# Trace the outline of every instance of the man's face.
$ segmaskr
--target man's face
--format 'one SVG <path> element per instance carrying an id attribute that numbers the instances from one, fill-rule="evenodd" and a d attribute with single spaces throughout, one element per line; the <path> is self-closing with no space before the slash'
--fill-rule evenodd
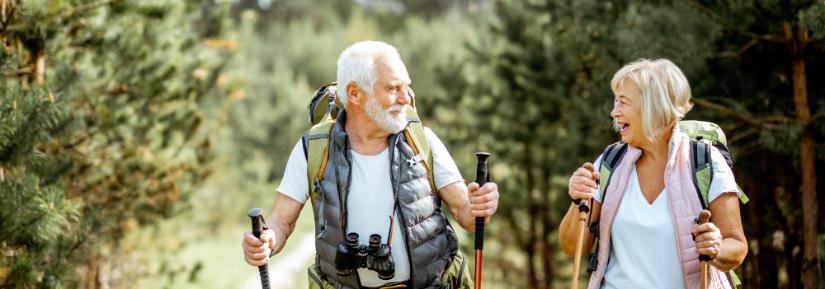
<path id="1" fill-rule="evenodd" d="M 398 133 L 407 126 L 406 110 L 411 101 L 408 94 L 409 86 L 411 82 L 405 66 L 401 60 L 395 57 L 380 56 L 375 59 L 376 78 L 371 95 L 368 95 L 367 101 L 365 107 L 366 112 L 377 124 L 391 133 Z"/>

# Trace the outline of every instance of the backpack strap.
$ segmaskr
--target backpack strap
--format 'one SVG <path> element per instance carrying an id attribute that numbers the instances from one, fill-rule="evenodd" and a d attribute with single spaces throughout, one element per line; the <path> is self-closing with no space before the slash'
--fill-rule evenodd
<path id="1" fill-rule="evenodd" d="M 599 168 L 600 180 L 605 180 L 604 182 L 598 181 L 599 187 L 599 197 L 600 195 L 603 203 L 606 198 L 606 189 L 611 181 L 613 172 L 624 156 L 628 147 L 627 143 L 617 142 L 608 146 L 602 154 Z M 600 237 L 599 222 L 598 220 L 589 224 L 589 231 L 595 235 L 595 245 L 589 256 L 589 262 L 587 270 L 591 274 L 596 271 L 598 266 L 599 241 Z"/>
<path id="2" fill-rule="evenodd" d="M 600 184 L 598 193 L 602 200 L 605 200 L 606 189 L 610 182 L 612 173 L 621 161 L 627 150 L 627 144 L 622 142 L 618 142 L 610 145 L 606 148 L 602 155 L 602 159 L 599 168 L 600 179 L 606 181 Z"/>
<path id="3" fill-rule="evenodd" d="M 434 181 L 433 162 L 433 157 L 429 143 L 424 132 L 424 127 L 415 111 L 411 107 L 406 110 L 408 125 L 403 131 L 405 139 L 421 162 L 424 166 L 427 173 L 431 188 L 434 194 L 438 195 L 437 188 Z"/>
<path id="4" fill-rule="evenodd" d="M 692 165 L 691 167 L 693 174 L 693 183 L 697 190 L 703 209 L 709 209 L 709 192 L 714 173 L 713 162 L 711 158 L 711 144 L 700 136 L 695 139 L 691 139 L 691 145 L 690 156 Z M 742 283 L 735 271 L 732 269 L 727 272 L 733 289 L 737 289 Z M 743 192 L 739 200 L 746 204 L 748 200 Z M 730 159 L 725 158 L 728 163 Z"/>
<path id="5" fill-rule="evenodd" d="M 302 138 L 307 164 L 307 179 L 310 196 L 313 205 L 320 187 L 320 182 L 323 178 L 323 174 L 328 158 L 329 135 L 332 128 L 335 123 L 335 119 L 330 119 L 326 121 L 315 125 L 306 132 Z"/>
<path id="6" fill-rule="evenodd" d="M 693 177 L 692 181 L 696 189 L 703 209 L 708 209 L 709 205 L 709 193 L 710 187 L 713 177 L 713 166 L 711 158 L 711 144 L 704 141 L 701 137 L 697 139 L 691 139 L 690 143 L 691 143 L 690 153 L 691 167 Z"/>

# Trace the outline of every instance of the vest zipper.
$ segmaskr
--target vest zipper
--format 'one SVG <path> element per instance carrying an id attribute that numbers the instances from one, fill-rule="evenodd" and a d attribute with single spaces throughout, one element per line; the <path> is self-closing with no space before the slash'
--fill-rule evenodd
<path id="1" fill-rule="evenodd" d="M 403 233 L 405 248 L 407 253 L 410 272 L 410 279 L 409 281 L 411 285 L 415 286 L 414 281 L 414 270 L 413 255 L 411 254 L 409 240 L 409 234 L 407 228 L 407 224 L 405 220 L 405 216 L 399 202 L 395 201 L 395 207 L 400 217 L 400 222 Z M 398 192 L 399 194 L 397 179 L 396 175 L 394 174 L 393 165 L 395 164 L 395 160 L 399 136 L 396 136 L 394 140 L 395 143 L 390 145 L 390 176 L 395 200 L 398 200 Z M 398 171 L 402 168 L 404 164 L 398 165 Z"/>

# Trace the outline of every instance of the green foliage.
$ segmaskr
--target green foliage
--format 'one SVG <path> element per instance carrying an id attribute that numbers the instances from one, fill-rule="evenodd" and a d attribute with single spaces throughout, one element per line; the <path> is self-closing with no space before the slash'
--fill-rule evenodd
<path id="1" fill-rule="evenodd" d="M 0 161 L 0 288 L 76 288 L 99 282 L 118 288 L 150 286 L 227 286 L 231 281 L 214 279 L 242 274 L 241 265 L 225 261 L 237 244 L 228 236 L 249 225 L 242 212 L 251 207 L 268 207 L 290 151 L 308 126 L 306 107 L 314 89 L 335 79 L 335 62 L 342 49 L 358 40 L 379 39 L 397 46 L 411 75 L 423 121 L 441 137 L 469 181 L 474 164 L 473 151 L 492 151 L 492 174 L 502 193 L 499 213 L 488 229 L 489 248 L 501 254 L 487 255 L 485 284 L 495 287 L 561 288 L 569 276 L 569 258 L 559 255 L 556 227 L 569 204 L 565 185 L 570 172 L 584 161 L 592 161 L 615 137 L 610 134 L 611 77 L 622 65 L 639 58 L 669 58 L 687 74 L 697 105 L 687 118 L 715 121 L 727 131 L 738 181 L 753 200 L 742 211 L 752 253 L 743 266 L 745 285 L 759 287 L 798 288 L 801 238 L 799 141 L 808 134 L 816 140 L 816 164 L 824 164 L 825 108 L 822 59 L 825 48 L 825 4 L 821 1 L 594 1 L 321 1 L 272 1 L 269 8 L 258 7 L 258 1 L 240 1 L 231 5 L 218 1 L 80 1 L 0 0 L 8 5 L 0 22 Z M 795 122 L 789 47 L 785 42 L 786 26 L 793 32 L 808 29 L 811 42 L 805 51 L 811 123 Z M 100 281 L 114 272 L 125 272 L 113 280 Z M 38 75 L 39 59 L 44 59 L 44 75 Z M 308 219 L 298 230 L 312 230 Z M 121 270 L 131 264 L 142 269 Z"/>
<path id="2" fill-rule="evenodd" d="M 451 87 L 450 96 L 434 105 L 450 107 L 458 103 L 457 111 L 463 120 L 451 124 L 454 129 L 446 133 L 458 143 L 492 151 L 494 159 L 503 160 L 493 168 L 493 175 L 504 193 L 498 214 L 505 218 L 506 233 L 497 238 L 502 242 L 516 245 L 528 256 L 525 266 L 507 267 L 509 273 L 520 269 L 525 283 L 520 287 L 545 288 L 560 286 L 553 280 L 568 276 L 560 269 L 568 260 L 556 265 L 553 257 L 558 251 L 554 238 L 555 226 L 568 207 L 565 178 L 584 161 L 592 161 L 610 141 L 608 114 L 612 97 L 609 85 L 612 74 L 623 65 L 639 58 L 669 58 L 682 68 L 691 83 L 694 97 L 704 101 L 687 117 L 720 122 L 729 134 L 737 164 L 735 168 L 740 183 L 750 195 L 760 195 L 743 214 L 747 235 L 766 241 L 773 232 L 789 232 L 788 226 L 801 229 L 800 210 L 789 210 L 783 221 L 765 225 L 748 215 L 780 214 L 769 203 L 799 207 L 798 200 L 775 194 L 775 190 L 795 191 L 799 183 L 798 151 L 801 134 L 808 129 L 815 131 L 816 139 L 822 140 L 821 127 L 814 122 L 807 127 L 793 120 L 794 103 L 791 95 L 790 52 L 784 41 L 784 26 L 789 25 L 792 32 L 804 27 L 811 30 L 811 38 L 820 35 L 818 14 L 824 3 L 812 1 L 614 1 L 496 1 L 495 16 L 488 22 L 489 36 L 468 43 L 474 57 L 447 62 L 438 72 L 442 87 Z M 810 80 L 822 78 L 821 39 L 813 38 L 807 51 L 810 113 L 823 110 L 815 95 L 821 95 L 823 86 Z M 753 264 L 776 266 L 777 251 L 745 265 L 749 272 L 757 272 Z M 777 279 L 764 279 L 760 286 L 778 287 Z M 778 265 L 787 270 L 795 260 L 791 257 Z M 751 273 L 744 276 L 745 282 L 760 279 Z M 793 172 L 777 172 L 776 167 L 791 167 Z M 762 252 L 774 250 L 770 245 L 763 245 Z M 798 240 L 782 246 L 801 246 Z M 703 105 L 709 101 L 720 106 Z"/>
<path id="3" fill-rule="evenodd" d="M 189 11 L 197 2 L 157 1 L 150 2 L 128 1 L 2 1 L 11 22 L 0 27 L 3 41 L 2 82 L 2 103 L 0 115 L 0 185 L 3 189 L 0 198 L 3 250 L 11 253 L 0 257 L 0 285 L 12 288 L 73 288 L 84 283 L 97 283 L 101 262 L 108 252 L 116 251 L 124 236 L 138 227 L 172 216 L 182 208 L 191 193 L 208 174 L 212 151 L 208 137 L 200 128 L 203 119 L 198 109 L 204 98 L 215 94 L 214 83 L 229 51 L 211 47 L 195 35 L 191 24 L 182 24 L 181 19 L 201 17 Z M 128 288 L 132 274 L 106 282 Z"/>

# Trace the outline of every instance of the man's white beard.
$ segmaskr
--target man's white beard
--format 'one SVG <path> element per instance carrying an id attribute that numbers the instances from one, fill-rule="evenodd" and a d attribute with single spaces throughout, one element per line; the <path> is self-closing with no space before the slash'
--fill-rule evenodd
<path id="1" fill-rule="evenodd" d="M 368 97 L 365 109 L 368 115 L 381 127 L 393 134 L 402 131 L 407 126 L 406 109 L 404 105 L 399 104 L 395 104 L 385 109 L 378 103 L 374 96 L 368 94 Z M 398 117 L 393 117 L 392 112 L 402 112 L 396 116 Z"/>

